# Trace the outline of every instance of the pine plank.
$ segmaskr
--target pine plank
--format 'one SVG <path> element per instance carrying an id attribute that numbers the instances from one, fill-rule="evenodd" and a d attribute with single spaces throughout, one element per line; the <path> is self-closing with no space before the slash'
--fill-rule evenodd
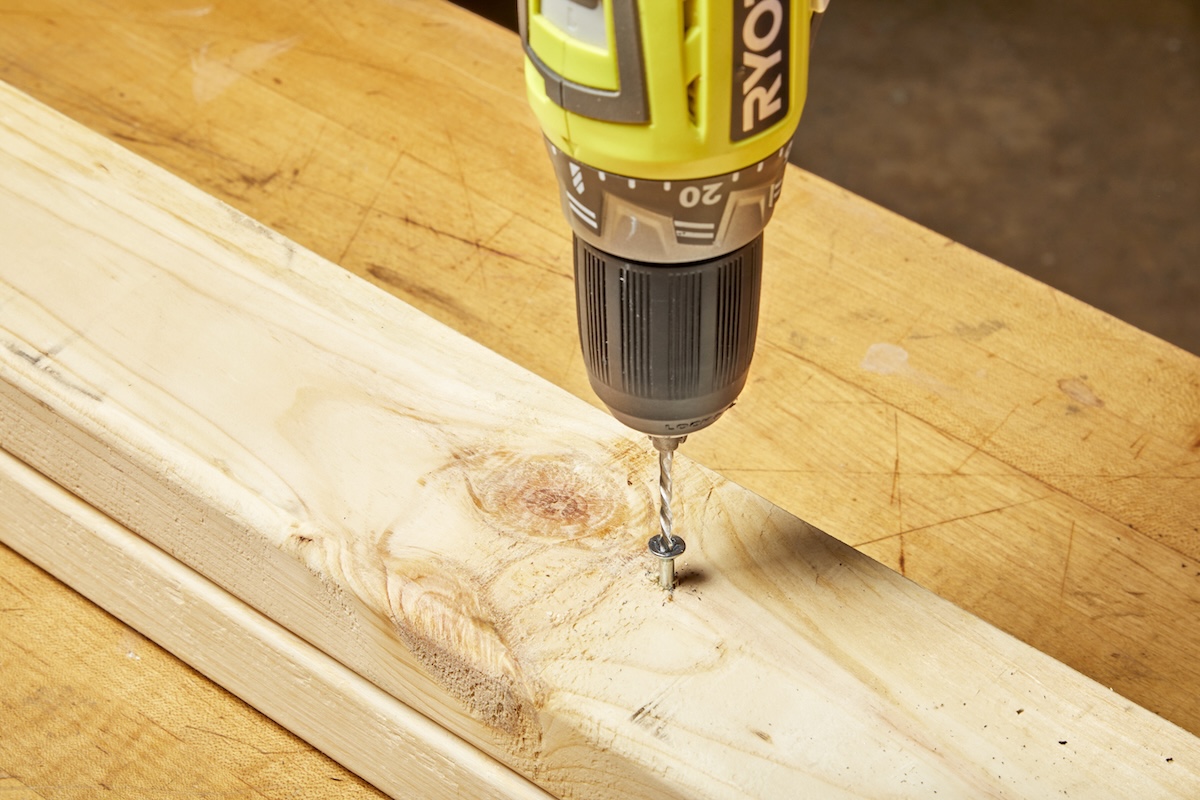
<path id="1" fill-rule="evenodd" d="M 1200 787 L 1200 745 L 1194 737 L 986 624 L 698 464 L 683 461 L 677 486 L 689 548 L 684 585 L 669 603 L 655 584 L 643 552 L 652 517 L 649 452 L 613 420 L 207 196 L 7 88 L 0 95 L 0 445 L 38 471 L 424 715 L 561 797 L 745 797 L 794 796 L 1047 794 L 1059 791 L 1193 796 Z"/>
<path id="2" fill-rule="evenodd" d="M 765 315 L 750 389 L 722 423 L 684 446 L 694 458 L 889 565 L 923 585 L 1193 732 L 1200 732 L 1200 529 L 1200 490 L 1200 360 L 796 169 L 790 173 L 768 240 Z M 334 17 L 275 0 L 215 5 L 133 1 L 1 0 L 0 76 L 581 397 L 592 399 L 576 353 L 567 233 L 534 122 L 524 103 L 518 44 L 512 35 L 442 2 L 345 0 Z"/>
<path id="3" fill-rule="evenodd" d="M 394 798 L 511 798 L 547 800 L 551 797 L 401 703 L 9 455 L 0 450 L 0 511 L 9 522 L 1 539 L 145 635 L 154 640 Z M 117 638 L 91 642 L 74 632 L 53 657 L 44 638 L 56 632 L 41 630 L 26 645 L 64 670 L 75 661 L 88 668 L 89 680 L 74 694 L 42 695 L 7 710 L 8 735 L 41 743 L 37 757 L 21 760 L 0 739 L 0 756 L 31 785 L 51 796 L 70 789 L 147 796 L 181 791 L 239 797 L 377 796 L 367 785 L 318 757 L 284 731 L 276 731 L 272 751 L 258 753 L 252 743 L 262 736 L 249 718 L 236 727 L 210 716 L 214 704 L 192 703 L 181 705 L 159 697 L 154 716 L 129 718 L 97 689 L 97 661 L 133 692 L 153 687 L 141 662 L 166 657 L 132 629 L 116 624 Z M 239 753 L 218 769 L 195 753 L 213 738 L 238 747 Z M 97 722 L 107 730 L 107 742 L 90 753 L 68 729 Z M 31 683 L 22 673 L 38 670 L 38 660 L 25 659 L 6 665 L 6 679 Z M 51 715 L 61 735 L 46 737 L 38 733 Z"/>

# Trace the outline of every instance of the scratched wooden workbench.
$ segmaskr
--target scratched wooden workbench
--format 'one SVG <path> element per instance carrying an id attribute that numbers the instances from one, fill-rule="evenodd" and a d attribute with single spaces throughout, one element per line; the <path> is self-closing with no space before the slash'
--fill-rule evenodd
<path id="1" fill-rule="evenodd" d="M 809 175 L 793 170 L 769 236 L 763 322 L 751 385 L 728 418 L 685 446 L 688 454 L 974 613 L 1196 734 L 1200 727 L 1200 360 Z M 592 399 L 577 352 L 568 234 L 536 125 L 524 102 L 516 36 L 437 0 L 343 2 L 336 8 L 262 0 L 240 3 L 48 0 L 0 3 L 0 77 L 583 398 Z M 8 550 L 0 549 L 0 789 L 34 797 L 100 793 L 110 786 L 182 786 L 274 796 L 374 793 L 369 787 Z"/>

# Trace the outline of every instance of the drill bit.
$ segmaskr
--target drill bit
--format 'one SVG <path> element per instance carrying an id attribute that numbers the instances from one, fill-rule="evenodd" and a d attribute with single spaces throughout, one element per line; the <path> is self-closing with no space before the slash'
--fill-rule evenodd
<path id="1" fill-rule="evenodd" d="M 673 533 L 673 519 L 671 505 L 673 491 L 672 470 L 674 452 L 687 437 L 662 437 L 650 436 L 651 441 L 659 456 L 660 532 L 649 540 L 648 545 L 651 553 L 659 559 L 660 563 L 659 583 L 667 591 L 673 590 L 675 583 L 675 559 L 683 553 L 686 546 L 684 540 Z"/>

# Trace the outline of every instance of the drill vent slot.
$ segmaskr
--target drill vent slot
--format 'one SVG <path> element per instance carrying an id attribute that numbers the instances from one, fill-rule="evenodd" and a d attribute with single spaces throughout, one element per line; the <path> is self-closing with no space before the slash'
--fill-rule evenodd
<path id="1" fill-rule="evenodd" d="M 758 254 L 752 252 L 735 258 L 721 268 L 717 277 L 718 288 L 717 297 L 716 351 L 713 380 L 716 386 L 726 385 L 745 372 L 752 357 L 757 325 L 760 271 L 756 269 Z"/>
<path id="2" fill-rule="evenodd" d="M 676 399 L 694 396 L 698 393 L 700 381 L 700 331 L 699 301 L 702 288 L 700 274 L 694 272 L 672 276 L 668 285 L 669 339 L 667 343 L 668 355 L 666 363 L 668 395 L 671 399 Z"/>
<path id="3" fill-rule="evenodd" d="M 625 391 L 636 396 L 648 396 L 651 388 L 651 342 L 649 332 L 651 279 L 649 274 L 628 270 L 621 270 L 619 300 L 621 331 L 621 365 L 622 379 Z"/>
<path id="4" fill-rule="evenodd" d="M 638 397 L 657 397 L 668 400 L 692 397 L 698 393 L 701 382 L 701 322 L 699 314 L 702 277 L 698 272 L 672 274 L 662 269 L 633 268 L 620 270 L 620 282 L 621 370 L 623 391 Z M 662 317 L 667 318 L 665 327 L 661 325 Z"/>
<path id="5" fill-rule="evenodd" d="M 580 318 L 585 321 L 581 329 L 581 344 L 588 371 L 606 381 L 609 379 L 608 335 L 606 307 L 606 267 L 605 262 L 590 251 L 584 251 L 583 273 L 578 298 Z"/>

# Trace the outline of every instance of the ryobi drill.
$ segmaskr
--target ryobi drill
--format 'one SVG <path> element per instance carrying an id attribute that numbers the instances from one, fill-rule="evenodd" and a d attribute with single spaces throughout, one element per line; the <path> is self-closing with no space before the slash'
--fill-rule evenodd
<path id="1" fill-rule="evenodd" d="M 662 534 L 651 540 L 651 550 L 662 559 L 662 583 L 670 590 L 674 582 L 673 561 L 684 545 L 670 530 L 670 455 L 686 435 L 709 425 L 733 404 L 746 381 L 755 343 L 761 280 L 762 234 L 780 194 L 790 144 L 805 97 L 810 25 L 828 0 L 520 0 L 519 18 L 529 99 L 544 133 L 560 188 L 563 211 L 573 230 L 578 321 L 584 360 L 592 387 L 618 420 L 650 436 L 661 458 Z"/>

